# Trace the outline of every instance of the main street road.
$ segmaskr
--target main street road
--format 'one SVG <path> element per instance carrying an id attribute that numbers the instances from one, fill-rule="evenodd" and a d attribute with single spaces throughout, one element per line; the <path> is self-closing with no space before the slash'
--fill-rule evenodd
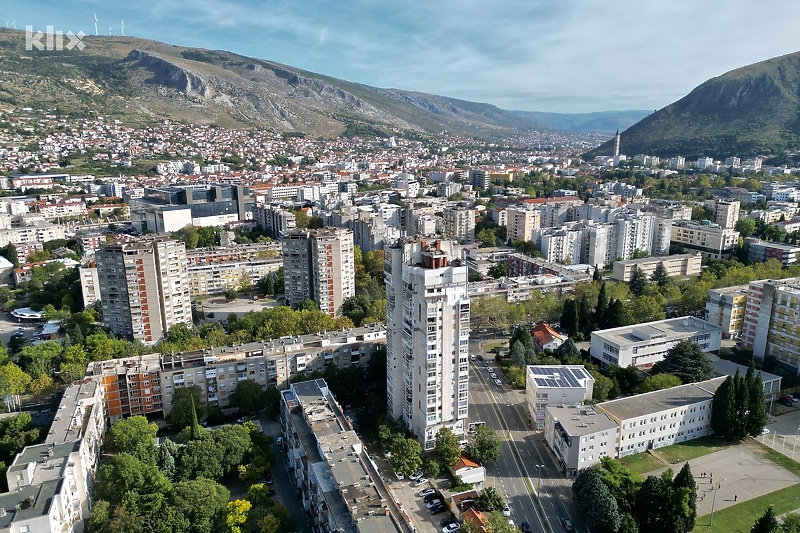
<path id="1" fill-rule="evenodd" d="M 515 523 L 527 521 L 535 531 L 542 527 L 523 477 L 529 475 L 532 485 L 539 494 L 545 520 L 553 531 L 561 530 L 560 517 L 569 517 L 578 530 L 584 530 L 571 498 L 571 481 L 562 477 L 552 454 L 544 447 L 542 433 L 532 429 L 528 422 L 524 391 L 515 391 L 505 384 L 501 373 L 501 385 L 497 386 L 489 376 L 484 366 L 476 361 L 473 366 L 470 382 L 470 421 L 482 420 L 499 432 L 503 440 L 502 458 L 495 464 L 487 466 L 487 474 L 490 478 L 489 484 L 493 484 L 503 493 L 507 495 Z M 512 444 L 518 452 L 524 466 L 521 473 L 511 450 Z M 478 346 L 472 346 L 471 354 L 479 354 Z M 508 430 L 511 438 L 510 443 L 500 418 Z"/>

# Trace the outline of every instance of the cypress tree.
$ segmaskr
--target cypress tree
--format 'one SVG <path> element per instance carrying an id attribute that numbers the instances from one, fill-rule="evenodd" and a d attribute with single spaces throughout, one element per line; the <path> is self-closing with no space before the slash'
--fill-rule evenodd
<path id="1" fill-rule="evenodd" d="M 584 338 L 588 338 L 593 329 L 593 319 L 586 295 L 584 293 L 579 302 L 578 308 L 579 330 L 584 334 Z"/>
<path id="2" fill-rule="evenodd" d="M 746 426 L 747 434 L 753 437 L 759 436 L 767 420 L 765 402 L 764 398 L 762 375 L 760 370 L 757 375 L 752 375 L 754 372 L 754 364 L 752 361 L 747 373 L 750 377 L 748 383 L 748 410 Z"/>
<path id="3" fill-rule="evenodd" d="M 734 378 L 734 426 L 733 437 L 737 439 L 743 438 L 748 434 L 747 411 L 749 407 L 749 391 L 745 379 L 737 368 Z"/>
<path id="4" fill-rule="evenodd" d="M 728 438 L 732 438 L 734 429 L 734 418 L 735 414 L 733 378 L 729 375 L 719 387 L 714 395 L 712 403 L 711 426 L 715 434 L 720 437 Z"/>
<path id="5" fill-rule="evenodd" d="M 606 283 L 603 281 L 600 286 L 598 297 L 598 301 L 595 309 L 594 318 L 594 328 L 601 329 L 606 329 L 608 321 L 606 315 L 609 305 L 606 287 Z"/>
<path id="6" fill-rule="evenodd" d="M 697 514 L 697 486 L 691 471 L 689 463 L 687 461 L 676 476 L 673 482 L 674 509 L 675 525 L 675 531 L 679 531 L 683 533 L 687 533 L 693 530 L 695 525 Z"/>
<path id="7" fill-rule="evenodd" d="M 574 298 L 569 298 L 564 301 L 560 323 L 570 337 L 575 336 L 579 331 L 579 322 L 577 304 Z"/>
<path id="8" fill-rule="evenodd" d="M 774 533 L 780 530 L 780 527 L 778 523 L 772 506 L 770 506 L 760 518 L 758 518 L 751 529 L 751 533 Z"/>

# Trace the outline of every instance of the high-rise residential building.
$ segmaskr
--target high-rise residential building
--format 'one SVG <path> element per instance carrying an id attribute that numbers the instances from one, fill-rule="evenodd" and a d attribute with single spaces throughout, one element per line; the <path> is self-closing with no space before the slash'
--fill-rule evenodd
<path id="1" fill-rule="evenodd" d="M 490 173 L 486 170 L 474 169 L 469 169 L 469 181 L 471 185 L 475 188 L 483 189 L 484 190 L 488 189 L 491 183 L 490 177 Z"/>
<path id="2" fill-rule="evenodd" d="M 472 244 L 475 240 L 475 210 L 462 207 L 453 207 L 445 210 L 443 214 L 444 222 L 444 233 L 445 237 L 458 240 L 462 244 Z"/>
<path id="3" fill-rule="evenodd" d="M 401 418 L 418 438 L 424 449 L 432 449 L 439 430 L 446 427 L 458 435 L 464 434 L 468 405 L 470 302 L 467 292 L 468 276 L 467 267 L 461 264 L 461 248 L 456 242 L 425 239 L 402 239 L 385 249 L 385 271 L 387 299 L 387 401 L 389 414 L 394 418 Z"/>
<path id="4" fill-rule="evenodd" d="M 712 223 L 713 222 L 723 228 L 734 228 L 735 225 L 739 218 L 740 204 L 738 201 L 727 201 L 718 199 L 706 201 L 706 206 L 714 212 Z"/>
<path id="5" fill-rule="evenodd" d="M 179 323 L 192 324 L 192 319 L 185 245 L 169 237 L 161 236 L 153 238 L 147 238 L 128 243 L 104 244 L 96 253 L 97 272 L 102 304 L 104 325 L 118 335 L 147 344 L 153 344 L 159 341 L 170 327 Z"/>
<path id="6" fill-rule="evenodd" d="M 315 301 L 321 310 L 333 317 L 342 316 L 342 305 L 345 300 L 355 295 L 353 232 L 348 229 L 328 227 L 314 230 L 292 230 L 285 233 L 282 243 L 284 264 L 285 294 L 288 304 L 295 307 L 307 298 Z"/>
<path id="7" fill-rule="evenodd" d="M 755 359 L 774 357 L 781 366 L 797 371 L 800 367 L 800 330 L 796 327 L 800 318 L 800 278 L 787 278 L 779 280 L 763 280 L 751 282 L 747 290 L 747 297 L 741 342 L 744 347 L 752 349 Z"/>
<path id="8" fill-rule="evenodd" d="M 728 228 L 723 228 L 715 224 L 704 224 L 699 222 L 682 220 L 673 222 L 671 228 L 671 244 L 679 245 L 689 251 L 696 250 L 711 259 L 722 259 L 729 258 L 739 240 L 739 232 Z"/>
<path id="9" fill-rule="evenodd" d="M 537 210 L 532 210 L 521 208 L 508 208 L 506 212 L 507 239 L 512 242 L 520 240 L 529 241 L 533 239 L 533 231 L 540 228 L 541 222 L 541 212 Z"/>
<path id="10" fill-rule="evenodd" d="M 253 219 L 259 227 L 263 228 L 275 238 L 280 238 L 286 232 L 296 228 L 296 217 L 293 213 L 279 206 L 275 206 L 267 204 L 257 204 L 253 209 Z"/>

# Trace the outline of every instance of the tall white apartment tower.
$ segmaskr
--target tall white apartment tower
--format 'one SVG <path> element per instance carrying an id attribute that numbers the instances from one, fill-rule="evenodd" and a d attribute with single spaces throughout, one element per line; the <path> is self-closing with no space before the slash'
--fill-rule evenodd
<path id="1" fill-rule="evenodd" d="M 156 344 L 171 327 L 179 323 L 192 324 L 191 306 L 185 245 L 169 237 L 160 236 L 127 243 L 105 244 L 96 252 L 97 274 L 101 297 L 104 325 L 116 334 L 132 340 L 140 340 L 146 344 Z"/>
<path id="2" fill-rule="evenodd" d="M 432 449 L 439 429 L 447 427 L 459 436 L 465 433 L 464 425 L 468 414 L 468 364 L 470 301 L 467 295 L 468 268 L 461 264 L 461 248 L 456 242 L 425 239 L 402 239 L 385 248 L 385 273 L 387 297 L 387 395 L 388 411 L 393 418 L 401 418 L 418 438 L 424 449 Z"/>
<path id="3" fill-rule="evenodd" d="M 335 318 L 342 315 L 342 306 L 345 300 L 355 295 L 353 230 L 334 227 L 312 230 L 290 230 L 285 233 L 282 242 L 286 300 L 289 305 L 296 307 L 306 298 L 314 300 L 322 311 Z"/>

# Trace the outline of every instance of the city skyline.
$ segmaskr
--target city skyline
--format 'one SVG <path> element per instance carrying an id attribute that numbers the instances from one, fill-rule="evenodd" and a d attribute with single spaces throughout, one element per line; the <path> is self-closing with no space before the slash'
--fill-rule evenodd
<path id="1" fill-rule="evenodd" d="M 800 50 L 800 39 L 789 25 L 800 16 L 800 5 L 783 0 L 766 5 L 715 0 L 700 4 L 656 2 L 647 4 L 583 2 L 517 4 L 507 0 L 489 5 L 477 2 L 423 4 L 412 3 L 390 8 L 357 0 L 334 2 L 324 0 L 312 6 L 280 1 L 260 2 L 246 0 L 219 2 L 171 0 L 148 6 L 114 1 L 105 3 L 70 0 L 56 5 L 34 6 L 20 0 L 10 0 L 0 15 L 0 24 L 41 29 L 48 25 L 61 30 L 94 34 L 96 12 L 100 35 L 120 35 L 125 20 L 125 35 L 158 40 L 177 45 L 226 50 L 377 87 L 405 89 L 494 104 L 505 109 L 563 112 L 584 112 L 629 109 L 655 110 L 679 99 L 705 80 L 744 65 Z"/>

